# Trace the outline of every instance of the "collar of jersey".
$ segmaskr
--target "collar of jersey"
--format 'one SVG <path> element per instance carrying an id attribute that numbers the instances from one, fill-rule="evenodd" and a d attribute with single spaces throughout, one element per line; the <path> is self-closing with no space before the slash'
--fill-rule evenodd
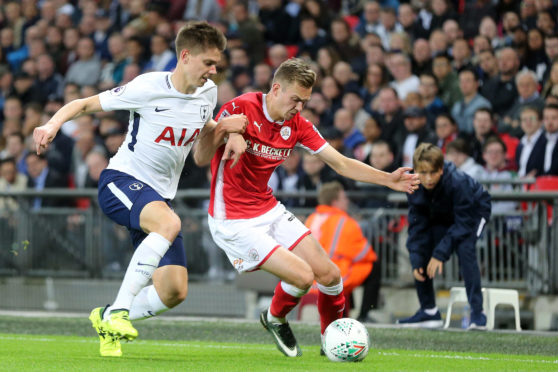
<path id="1" fill-rule="evenodd" d="M 172 73 L 168 73 L 167 78 L 166 76 L 167 81 L 171 88 L 170 89 L 176 93 L 180 94 L 186 97 L 191 97 L 196 96 L 201 93 L 204 89 L 206 85 L 210 80 L 210 78 L 203 86 L 196 88 L 196 89 L 193 93 L 189 94 L 183 93 L 177 90 L 173 83 L 172 82 L 172 78 L 171 80 Z"/>
<path id="2" fill-rule="evenodd" d="M 269 114 L 266 103 L 266 94 L 262 94 L 262 106 L 264 114 L 266 118 L 269 122 L 274 123 L 281 125 L 285 124 L 284 123 L 284 119 L 283 121 L 274 121 Z"/>

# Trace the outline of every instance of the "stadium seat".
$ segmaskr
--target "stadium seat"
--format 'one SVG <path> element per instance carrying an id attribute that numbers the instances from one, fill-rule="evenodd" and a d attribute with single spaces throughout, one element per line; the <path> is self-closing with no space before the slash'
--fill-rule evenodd
<path id="1" fill-rule="evenodd" d="M 343 17 L 346 22 L 347 22 L 351 29 L 352 30 L 354 30 L 358 24 L 360 20 L 361 19 L 357 16 L 351 15 L 347 15 Z"/>
<path id="2" fill-rule="evenodd" d="M 500 304 L 508 304 L 514 307 L 516 328 L 517 331 L 521 331 L 520 323 L 519 304 L 519 296 L 517 290 L 490 288 L 482 288 L 484 309 L 487 317 L 487 329 L 490 330 L 494 329 L 495 307 Z M 450 323 L 452 308 L 454 303 L 467 303 L 468 301 L 465 289 L 464 287 L 452 287 L 450 290 L 450 298 L 445 320 L 444 328 L 448 328 Z"/>
<path id="3" fill-rule="evenodd" d="M 531 189 L 537 191 L 558 191 L 558 176 L 541 176 L 536 178 L 535 183 Z M 548 203 L 547 208 L 547 214 L 548 224 L 551 225 L 552 221 L 552 205 Z"/>

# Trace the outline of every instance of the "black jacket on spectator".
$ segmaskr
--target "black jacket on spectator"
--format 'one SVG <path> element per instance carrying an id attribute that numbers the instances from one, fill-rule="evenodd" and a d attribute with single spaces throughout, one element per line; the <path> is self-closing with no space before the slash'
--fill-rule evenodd
<path id="1" fill-rule="evenodd" d="M 547 140 L 545 133 L 546 132 L 542 132 L 534 146 L 528 159 L 526 166 L 526 174 L 528 174 L 535 169 L 536 173 L 535 176 L 541 175 L 544 171 L 545 152 Z M 515 162 L 519 167 L 521 155 L 524 147 L 522 143 L 520 142 L 516 149 L 515 158 Z"/>
<path id="2" fill-rule="evenodd" d="M 480 91 L 480 94 L 490 101 L 492 105 L 493 112 L 501 117 L 512 107 L 518 94 L 514 78 L 504 83 L 501 79 L 499 75 L 485 82 Z"/>
<path id="3" fill-rule="evenodd" d="M 412 194 L 407 194 L 409 209 L 408 219 L 409 225 L 407 242 L 412 268 L 426 267 L 427 262 L 423 262 L 423 257 L 428 256 L 428 252 L 432 252 L 431 256 L 443 262 L 447 261 L 453 252 L 457 250 L 461 244 L 468 243 L 471 237 L 476 237 L 480 219 L 484 218 L 488 222 L 491 212 L 491 199 L 489 194 L 475 179 L 456 169 L 453 163 L 445 162 L 443 170 L 443 174 L 435 188 L 430 191 L 421 186 Z"/>
<path id="4" fill-rule="evenodd" d="M 67 178 L 59 173 L 55 169 L 49 168 L 45 181 L 44 189 L 53 188 L 67 188 L 68 186 Z M 54 207 L 71 206 L 71 200 L 67 198 L 41 197 L 41 207 Z M 28 188 L 33 189 L 35 188 L 35 182 L 33 178 L 29 177 L 27 184 Z"/>
<path id="5" fill-rule="evenodd" d="M 295 44 L 298 39 L 299 31 L 298 20 L 292 17 L 285 11 L 283 7 L 278 8 L 273 10 L 269 9 L 260 10 L 259 15 L 259 19 L 265 30 L 264 36 L 266 41 L 273 44 L 277 43 L 284 44 Z"/>
<path id="6" fill-rule="evenodd" d="M 558 145 L 557 143 L 554 147 L 552 154 L 552 157 L 550 169 L 546 172 L 543 172 L 543 175 L 549 175 L 558 176 Z"/>

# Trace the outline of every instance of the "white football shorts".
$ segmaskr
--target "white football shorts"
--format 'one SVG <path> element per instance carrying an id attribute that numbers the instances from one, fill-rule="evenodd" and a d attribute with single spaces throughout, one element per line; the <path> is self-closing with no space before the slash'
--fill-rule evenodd
<path id="1" fill-rule="evenodd" d="M 215 219 L 209 214 L 208 223 L 214 241 L 227 255 L 231 263 L 239 273 L 258 270 L 260 266 L 264 263 L 279 246 L 292 250 L 305 236 L 310 234 L 310 230 L 295 216 L 285 208 L 279 201 L 271 210 L 260 216 L 249 219 L 233 219 L 229 220 Z"/>

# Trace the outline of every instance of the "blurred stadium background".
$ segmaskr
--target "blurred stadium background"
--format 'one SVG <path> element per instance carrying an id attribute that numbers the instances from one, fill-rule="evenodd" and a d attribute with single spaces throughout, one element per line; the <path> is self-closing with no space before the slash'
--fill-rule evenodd
<path id="1" fill-rule="evenodd" d="M 494 48 L 511 47 L 518 52 L 518 63 L 512 67 L 509 100 L 496 108 L 496 97 L 483 92 L 494 104 L 493 132 L 507 144 L 504 180 L 483 180 L 496 202 L 505 207 L 495 212 L 478 247 L 483 286 L 518 289 L 520 297 L 522 329 L 558 330 L 558 183 L 552 178 L 517 177 L 519 161 L 514 152 L 523 134 L 516 124 L 513 131 L 503 122 L 509 108 L 525 101 L 513 79 L 521 67 L 536 71 L 537 104 L 557 98 L 555 75 L 549 73 L 558 53 L 524 38 L 534 29 L 546 43 L 556 39 L 556 5 L 550 1 L 407 1 L 389 0 L 374 2 L 342 0 L 268 1 L 213 0 L 127 1 L 117 0 L 83 1 L 24 0 L 0 2 L 0 101 L 1 113 L 0 159 L 16 159 L 17 182 L 8 180 L 10 168 L 0 175 L 0 223 L 0 310 L 84 313 L 113 299 L 132 252 L 127 232 L 103 216 L 96 203 L 96 178 L 122 141 L 127 123 L 127 112 L 90 114 L 66 124 L 47 155 L 48 168 L 60 174 L 63 184 L 38 190 L 28 178 L 26 155 L 33 150 L 30 138 L 34 128 L 46 122 L 63 103 L 126 83 L 142 72 L 173 69 L 173 35 L 186 19 L 205 19 L 221 26 L 229 38 L 229 48 L 215 79 L 219 86 L 219 105 L 244 91 L 268 90 L 272 69 L 293 54 L 308 58 L 321 76 L 316 91 L 304 114 L 313 121 L 328 140 L 347 154 L 376 165 L 369 157 L 371 143 L 379 138 L 394 143 L 391 159 L 382 169 L 400 165 L 404 154 L 393 128 L 406 135 L 401 114 L 406 107 L 418 105 L 429 110 L 432 97 L 420 87 L 389 102 L 377 100 L 380 89 L 401 78 L 388 62 L 391 56 L 407 53 L 415 78 L 431 68 L 433 55 L 447 52 L 464 37 L 472 46 L 462 59 L 453 55 L 449 85 L 460 95 L 457 74 L 461 62 L 476 70 L 485 86 L 498 77 L 498 62 L 490 70 L 478 60 L 481 52 L 489 51 L 495 62 Z M 174 206 L 182 221 L 191 282 L 187 300 L 167 314 L 255 319 L 260 309 L 266 306 L 276 281 L 264 272 L 237 276 L 220 250 L 213 244 L 207 228 L 207 172 L 187 161 Z M 369 314 L 379 323 L 393 323 L 397 317 L 409 315 L 418 307 L 406 250 L 406 208 L 404 195 L 343 181 L 354 204 L 351 214 L 358 219 L 379 257 L 382 283 L 380 306 Z M 302 219 L 314 210 L 317 185 L 334 177 L 321 164 L 313 167 L 295 152 L 295 159 L 279 169 L 273 185 L 279 198 Z M 439 305 L 444 311 L 451 286 L 462 285 L 456 259 L 452 259 L 437 284 Z M 513 311 L 503 305 L 496 316 L 497 328 L 513 328 Z M 339 145 L 348 129 L 338 111 L 350 116 L 349 130 L 361 131 L 359 143 Z M 316 320 L 313 312 L 294 311 L 292 317 Z M 434 137 L 436 116 L 429 111 L 428 132 Z M 443 146 L 459 132 L 434 139 Z M 431 16 L 431 28 L 423 29 L 425 12 Z M 508 11 L 516 15 L 517 22 L 503 22 Z M 456 311 L 453 325 L 458 327 L 464 312 Z M 478 147 L 473 161 L 484 162 Z M 355 303 L 357 308 L 363 292 L 356 290 Z M 489 42 L 485 48 L 476 47 L 483 37 Z M 453 107 L 444 101 L 441 111 L 449 112 Z M 538 13 L 552 15 L 547 24 Z M 374 81 L 376 67 L 382 78 Z M 438 94 L 445 93 L 440 81 Z M 482 19 L 487 28 L 479 28 Z"/>

